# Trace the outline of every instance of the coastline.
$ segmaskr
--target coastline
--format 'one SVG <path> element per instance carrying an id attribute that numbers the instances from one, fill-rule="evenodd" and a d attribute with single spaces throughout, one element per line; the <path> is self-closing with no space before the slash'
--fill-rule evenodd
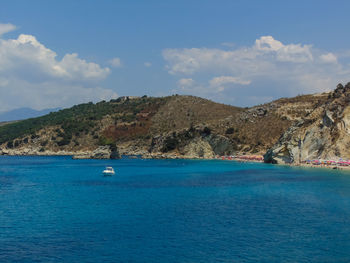
<path id="1" fill-rule="evenodd" d="M 128 154 L 123 154 L 121 155 L 129 158 L 152 159 L 166 159 L 170 160 L 174 159 L 193 160 L 211 160 L 232 161 L 240 163 L 264 163 L 263 159 L 259 158 L 262 157 L 254 158 L 258 155 L 223 156 L 206 157 L 190 156 L 174 154 L 156 153 L 146 153 L 148 154 L 142 153 L 141 154 L 135 153 Z M 39 157 L 52 156 L 70 156 L 73 160 L 86 159 L 100 159 L 111 160 L 115 158 L 107 158 L 106 156 L 92 157 L 85 152 L 78 151 L 80 152 L 61 151 L 57 152 L 49 151 L 41 152 L 23 153 L 13 152 L 1 153 L 0 156 L 35 156 Z M 343 166 L 335 164 L 331 165 L 320 164 L 316 165 L 311 163 L 293 163 L 287 164 L 278 163 L 273 165 L 305 168 L 316 168 L 347 171 L 350 171 L 350 166 Z"/>

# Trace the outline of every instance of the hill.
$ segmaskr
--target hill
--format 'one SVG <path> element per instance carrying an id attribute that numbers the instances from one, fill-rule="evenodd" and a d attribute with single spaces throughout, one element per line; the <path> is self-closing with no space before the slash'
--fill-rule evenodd
<path id="1" fill-rule="evenodd" d="M 140 154 L 146 157 L 182 157 L 186 158 L 209 157 L 216 155 L 227 155 L 241 152 L 263 154 L 269 149 L 275 147 L 281 136 L 297 123 L 309 117 L 318 108 L 329 100 L 329 93 L 311 95 L 305 95 L 292 98 L 284 98 L 266 104 L 248 108 L 241 108 L 217 103 L 194 96 L 181 96 L 177 95 L 158 98 L 144 96 L 140 97 L 121 97 L 115 100 L 81 104 L 42 116 L 0 126 L 0 149 L 2 154 L 71 154 L 83 156 L 89 156 L 100 147 L 118 148 L 120 154 Z"/>

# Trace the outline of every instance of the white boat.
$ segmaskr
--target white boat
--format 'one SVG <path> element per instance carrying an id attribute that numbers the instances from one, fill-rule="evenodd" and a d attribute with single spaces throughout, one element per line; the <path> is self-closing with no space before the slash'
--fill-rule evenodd
<path id="1" fill-rule="evenodd" d="M 103 175 L 114 175 L 115 173 L 114 169 L 112 168 L 114 167 L 106 167 L 104 171 L 103 169 Z"/>

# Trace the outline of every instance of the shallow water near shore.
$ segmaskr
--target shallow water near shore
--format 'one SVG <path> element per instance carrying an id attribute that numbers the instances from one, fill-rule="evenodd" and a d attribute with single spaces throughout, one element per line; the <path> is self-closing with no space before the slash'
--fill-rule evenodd
<path id="1" fill-rule="evenodd" d="M 133 159 L 111 160 L 73 160 L 68 157 L 4 157 L 0 158 L 0 262 L 282 262 L 350 262 L 350 173 L 346 171 L 278 166 L 256 163 L 241 163 L 217 160 L 149 160 Z M 110 177 L 102 177 L 104 166 L 113 166 L 117 175 Z"/>

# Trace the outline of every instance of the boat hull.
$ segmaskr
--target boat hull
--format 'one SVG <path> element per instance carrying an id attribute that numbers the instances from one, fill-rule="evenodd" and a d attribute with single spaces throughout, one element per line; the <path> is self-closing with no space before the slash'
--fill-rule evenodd
<path id="1" fill-rule="evenodd" d="M 115 172 L 105 171 L 103 171 L 103 175 L 106 176 L 111 176 L 115 174 Z"/>

